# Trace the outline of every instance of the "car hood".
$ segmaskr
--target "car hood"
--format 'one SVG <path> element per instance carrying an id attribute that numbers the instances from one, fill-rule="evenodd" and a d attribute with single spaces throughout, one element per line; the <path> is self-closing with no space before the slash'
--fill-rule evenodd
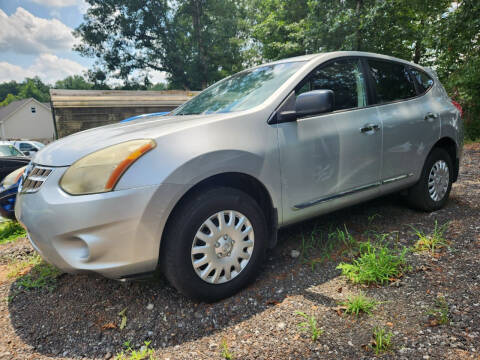
<path id="1" fill-rule="evenodd" d="M 169 134 L 205 124 L 206 123 L 219 121 L 235 117 L 233 113 L 228 114 L 191 115 L 177 116 L 161 116 L 136 120 L 129 122 L 113 124 L 83 131 L 66 137 L 49 144 L 35 155 L 33 162 L 40 165 L 61 167 L 62 166 L 69 166 L 74 162 L 86 155 L 109 146 L 130 140 L 141 139 L 156 139 Z"/>

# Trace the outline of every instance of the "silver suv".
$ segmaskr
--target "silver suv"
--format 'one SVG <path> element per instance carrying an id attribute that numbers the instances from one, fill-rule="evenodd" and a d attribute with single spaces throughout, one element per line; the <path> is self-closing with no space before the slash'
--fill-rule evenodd
<path id="1" fill-rule="evenodd" d="M 458 175 L 463 139 L 462 123 L 459 112 L 432 71 L 396 58 L 361 52 L 334 52 L 281 60 L 240 72 L 213 85 L 177 109 L 169 116 L 147 118 L 85 131 L 54 142 L 38 152 L 25 173 L 16 206 L 16 216 L 28 230 L 32 244 L 47 261 L 67 272 L 91 271 L 116 279 L 136 278 L 152 272 L 159 266 L 173 286 L 190 297 L 207 301 L 214 301 L 231 295 L 251 282 L 259 271 L 267 249 L 275 246 L 277 230 L 281 227 L 389 193 L 406 189 L 411 205 L 425 211 L 435 211 L 443 206 Z"/>

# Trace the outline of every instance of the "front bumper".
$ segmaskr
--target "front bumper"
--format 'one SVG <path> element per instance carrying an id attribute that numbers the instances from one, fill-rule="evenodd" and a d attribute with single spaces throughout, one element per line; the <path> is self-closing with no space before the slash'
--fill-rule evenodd
<path id="1" fill-rule="evenodd" d="M 15 210 L 17 219 L 26 227 L 33 246 L 46 261 L 66 272 L 95 272 L 110 278 L 121 278 L 129 275 L 153 271 L 157 266 L 161 233 L 157 220 L 150 210 L 152 202 L 161 185 L 150 186 L 90 195 L 72 196 L 65 193 L 58 186 L 59 180 L 67 168 L 56 168 L 36 193 L 18 194 Z M 159 201 L 153 201 L 156 205 Z"/>

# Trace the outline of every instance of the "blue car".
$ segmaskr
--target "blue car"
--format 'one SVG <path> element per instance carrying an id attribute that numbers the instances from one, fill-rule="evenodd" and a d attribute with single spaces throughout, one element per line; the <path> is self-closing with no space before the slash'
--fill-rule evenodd
<path id="1" fill-rule="evenodd" d="M 22 177 L 24 171 L 26 167 L 26 165 L 12 172 L 6 176 L 0 184 L 0 216 L 10 219 L 15 219 L 15 214 L 14 212 L 16 197 Z"/>

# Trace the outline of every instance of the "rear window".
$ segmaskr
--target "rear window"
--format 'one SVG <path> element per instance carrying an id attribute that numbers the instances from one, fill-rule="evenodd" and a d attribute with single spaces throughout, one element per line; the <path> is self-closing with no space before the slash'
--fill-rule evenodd
<path id="1" fill-rule="evenodd" d="M 434 82 L 432 78 L 424 72 L 420 70 L 415 68 L 411 68 L 410 70 L 415 79 L 420 90 L 421 95 L 422 94 L 426 92 L 432 87 Z"/>
<path id="2" fill-rule="evenodd" d="M 377 101 L 378 104 L 407 99 L 416 96 L 416 92 L 415 87 L 406 67 L 402 64 L 391 62 L 373 60 L 369 59 L 368 62 L 373 80 L 376 89 Z"/>

